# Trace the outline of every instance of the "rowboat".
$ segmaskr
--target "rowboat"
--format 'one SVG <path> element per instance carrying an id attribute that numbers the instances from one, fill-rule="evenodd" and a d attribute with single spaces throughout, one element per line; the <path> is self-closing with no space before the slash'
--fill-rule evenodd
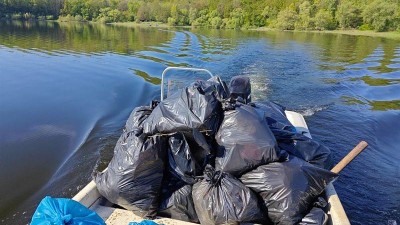
<path id="1" fill-rule="evenodd" d="M 112 225 L 129 224 L 129 222 L 139 222 L 145 219 L 136 215 L 132 212 L 119 207 L 110 202 L 101 195 L 97 189 L 94 181 L 92 181 L 87 185 L 72 198 L 74 200 L 79 202 L 85 206 L 98 213 L 99 216 L 103 218 L 106 224 Z M 326 188 L 325 193 L 325 197 L 328 203 L 327 211 L 328 217 L 328 224 L 333 225 L 349 225 L 350 223 L 345 211 L 332 183 L 329 183 Z M 304 117 L 299 113 L 292 111 L 284 111 L 288 119 L 296 129 L 298 133 L 300 133 L 312 139 L 312 137 Z M 203 69 L 172 67 L 167 67 L 162 74 L 161 97 L 161 101 L 164 97 L 164 81 L 166 73 L 171 70 L 185 70 L 195 72 L 202 72 L 213 76 L 210 71 Z M 189 222 L 168 218 L 157 217 L 154 221 L 160 224 L 178 224 L 176 225 L 185 224 L 195 224 Z"/>

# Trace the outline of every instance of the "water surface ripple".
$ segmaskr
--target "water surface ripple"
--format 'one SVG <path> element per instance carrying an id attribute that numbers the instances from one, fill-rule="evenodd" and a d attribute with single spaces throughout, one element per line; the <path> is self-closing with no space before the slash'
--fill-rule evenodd
<path id="1" fill-rule="evenodd" d="M 0 22 L 0 224 L 27 224 L 37 204 L 45 196 L 72 197 L 90 180 L 93 167 L 104 167 L 112 156 L 113 147 L 129 114 L 134 107 L 148 103 L 159 96 L 162 70 L 168 66 L 186 66 L 207 68 L 228 81 L 234 75 L 249 75 L 252 82 L 253 98 L 257 100 L 270 99 L 304 115 L 314 138 L 331 147 L 336 163 L 360 140 L 369 141 L 370 147 L 345 169 L 335 185 L 352 224 L 386 224 L 394 220 L 400 223 L 400 155 L 398 144 L 400 133 L 400 42 L 388 39 L 317 33 L 264 32 L 195 29 L 128 28 L 97 24 L 34 22 Z"/>

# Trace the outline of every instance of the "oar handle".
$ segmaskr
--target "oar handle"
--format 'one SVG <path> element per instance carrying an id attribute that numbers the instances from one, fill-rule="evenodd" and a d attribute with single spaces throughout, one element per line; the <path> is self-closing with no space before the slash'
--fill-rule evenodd
<path id="1" fill-rule="evenodd" d="M 332 169 L 331 168 L 331 172 L 338 174 L 339 173 L 356 157 L 368 146 L 368 143 L 364 141 L 362 141 L 355 147 Z"/>

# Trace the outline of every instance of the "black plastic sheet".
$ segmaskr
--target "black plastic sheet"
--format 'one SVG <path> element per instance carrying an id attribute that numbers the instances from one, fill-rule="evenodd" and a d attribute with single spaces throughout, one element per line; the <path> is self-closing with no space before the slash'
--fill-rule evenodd
<path id="1" fill-rule="evenodd" d="M 275 163 L 271 163 L 267 165 L 260 166 L 256 169 L 243 175 L 240 179 L 246 186 L 258 193 L 263 200 L 265 206 L 268 210 L 268 216 L 275 224 L 286 225 L 292 225 L 300 222 L 311 207 L 316 197 L 322 193 L 328 183 L 335 179 L 338 175 L 328 171 L 314 166 L 300 159 L 291 156 L 287 162 Z"/>
<path id="2" fill-rule="evenodd" d="M 216 132 L 219 126 L 222 113 L 221 108 L 221 104 L 219 100 L 224 94 L 219 92 L 224 91 L 222 86 L 219 82 L 211 81 L 197 81 L 184 89 L 175 93 L 164 100 L 156 107 L 148 118 L 143 122 L 143 130 L 145 134 L 170 133 L 178 131 L 182 132 L 189 131 L 193 129 L 205 130 L 212 134 Z"/>
<path id="3" fill-rule="evenodd" d="M 192 194 L 195 207 L 200 223 L 208 225 L 215 224 L 233 224 L 243 222 L 263 221 L 264 216 L 259 207 L 257 197 L 250 189 L 245 186 L 237 179 L 229 174 L 214 170 L 211 166 L 207 166 L 204 173 L 205 178 L 193 186 L 193 192 Z"/>
<path id="4" fill-rule="evenodd" d="M 230 173 L 235 176 L 239 176 L 241 174 L 251 170 L 260 165 L 280 160 L 280 152 L 276 140 L 271 131 L 258 115 L 256 111 L 250 106 L 238 103 L 234 105 L 234 110 L 229 110 L 224 112 L 224 119 L 215 137 L 218 144 L 217 156 L 215 161 L 216 169 L 219 170 Z"/>

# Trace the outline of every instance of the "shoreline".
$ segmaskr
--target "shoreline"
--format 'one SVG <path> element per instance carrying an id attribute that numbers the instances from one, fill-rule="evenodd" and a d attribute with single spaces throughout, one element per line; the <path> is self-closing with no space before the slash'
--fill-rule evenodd
<path id="1" fill-rule="evenodd" d="M 392 39 L 396 40 L 400 40 L 400 32 L 396 31 L 386 32 L 378 32 L 370 30 L 366 30 L 364 31 L 360 30 L 356 30 L 325 30 L 321 31 L 317 30 L 286 30 L 283 32 L 303 33 L 308 33 L 331 34 L 340 34 L 356 36 L 362 36 L 375 37 Z M 171 26 L 165 23 L 159 22 L 143 22 L 139 23 L 135 22 L 115 22 L 113 23 L 106 23 L 108 24 L 117 26 L 134 27 L 148 27 L 171 28 L 192 28 L 192 26 Z M 279 29 L 264 27 L 260 27 L 256 28 L 245 29 L 241 28 L 240 30 L 258 31 L 263 32 L 273 31 L 275 32 L 277 31 L 282 32 L 284 31 Z M 208 28 L 211 29 L 213 28 Z M 220 29 L 223 30 L 225 29 Z"/>
<path id="2" fill-rule="evenodd" d="M 265 27 L 260 27 L 256 28 L 251 28 L 247 29 L 241 28 L 237 30 L 267 32 L 282 32 L 305 33 L 330 34 L 340 34 L 356 36 L 364 36 L 373 37 L 386 38 L 394 40 L 400 40 L 400 31 L 381 32 L 377 32 L 372 30 L 357 30 L 353 29 L 349 30 L 321 30 L 323 31 L 317 30 L 281 30 L 273 28 Z M 160 22 L 150 21 L 152 22 L 118 22 L 106 23 L 104 24 L 116 26 L 131 27 L 146 27 L 167 28 L 167 29 L 174 28 L 192 28 L 192 26 L 171 26 L 166 23 Z M 44 21 L 64 23 L 72 22 L 83 23 L 101 23 L 90 21 L 70 21 L 48 20 L 39 20 Z M 26 21 L 32 21 L 31 19 Z M 207 29 L 213 29 L 212 27 Z M 225 28 L 220 30 L 226 30 Z"/>
<path id="3" fill-rule="evenodd" d="M 153 22 L 139 22 L 141 23 L 135 22 L 117 22 L 107 23 L 105 24 L 117 26 L 132 27 L 153 27 L 164 28 L 168 28 L 179 27 L 177 26 L 171 26 L 165 23 L 161 22 L 155 22 L 151 21 Z"/>
<path id="4" fill-rule="evenodd" d="M 149 22 L 139 22 L 141 23 L 135 22 L 117 22 L 107 23 L 105 24 L 111 25 L 129 27 L 148 27 L 167 28 L 194 28 L 191 26 L 173 26 L 167 24 L 167 23 L 151 21 Z M 95 21 L 94 23 L 96 23 Z"/>
<path id="5" fill-rule="evenodd" d="M 364 30 L 366 31 L 360 30 L 356 30 L 352 29 L 354 30 L 321 30 L 323 31 L 317 30 L 303 30 L 305 31 L 299 30 L 286 30 L 286 32 L 301 33 L 307 33 L 328 34 L 340 34 L 356 36 L 361 36 L 376 37 L 392 39 L 396 40 L 400 40 L 400 32 L 396 31 L 386 32 L 378 32 L 370 30 Z M 265 32 L 268 31 L 283 31 L 277 29 L 265 27 L 261 27 L 259 28 L 250 29 L 252 30 Z"/>

